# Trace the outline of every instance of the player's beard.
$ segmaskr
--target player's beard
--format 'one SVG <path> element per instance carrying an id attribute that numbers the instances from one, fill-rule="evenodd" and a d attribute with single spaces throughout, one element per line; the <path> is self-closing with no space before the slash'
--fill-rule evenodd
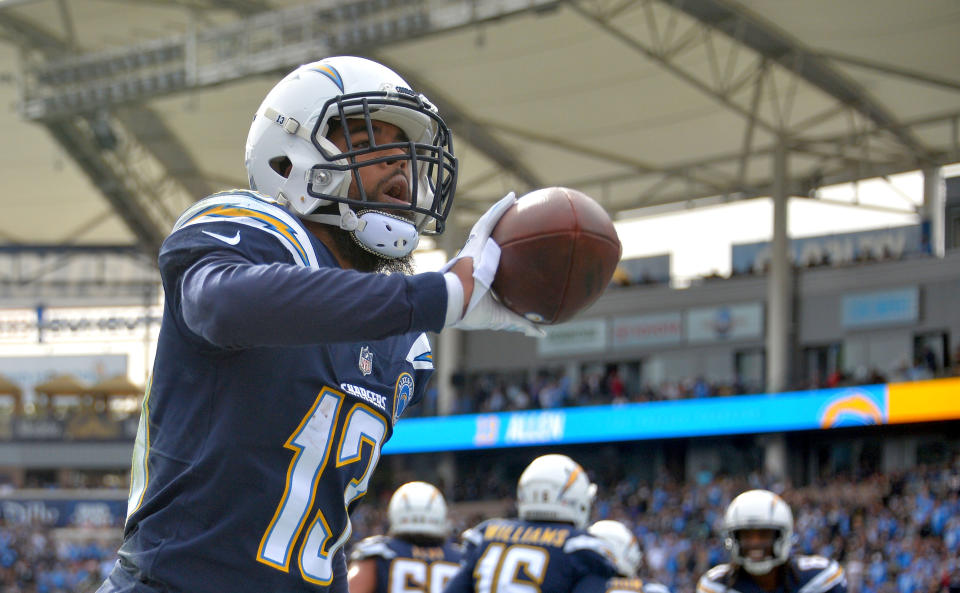
<path id="1" fill-rule="evenodd" d="M 362 246 L 355 237 L 353 233 L 333 226 L 329 226 L 329 236 L 334 243 L 334 248 L 341 258 L 347 261 L 351 268 L 363 272 L 414 274 L 412 254 L 398 258 L 387 258 L 373 252 Z M 331 204 L 320 208 L 314 213 L 339 215 L 339 204 Z"/>
<path id="2" fill-rule="evenodd" d="M 341 254 L 350 262 L 354 269 L 365 272 L 413 274 L 412 255 L 396 258 L 386 258 L 367 249 L 361 245 L 352 232 L 335 229 L 333 235 Z"/>

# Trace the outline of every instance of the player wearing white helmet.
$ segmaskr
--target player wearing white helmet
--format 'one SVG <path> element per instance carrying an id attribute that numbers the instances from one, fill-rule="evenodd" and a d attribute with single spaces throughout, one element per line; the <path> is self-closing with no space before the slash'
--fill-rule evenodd
<path id="1" fill-rule="evenodd" d="M 542 593 L 562 593 L 600 590 L 607 579 L 615 574 L 611 553 L 606 544 L 585 531 L 596 490 L 581 466 L 565 455 L 551 454 L 535 458 L 522 473 L 517 486 L 518 519 L 494 519 L 483 522 L 464 533 L 464 557 L 460 570 L 443 593 L 519 593 L 525 591 L 538 591 Z"/>
<path id="2" fill-rule="evenodd" d="M 198 201 L 179 218 L 158 254 L 165 304 L 153 371 L 134 448 L 128 515 L 119 560 L 100 593 L 182 591 L 209 593 L 256 591 L 347 591 L 345 545 L 351 534 L 348 508 L 364 495 L 381 450 L 407 406 L 420 398 L 434 367 L 428 335 L 445 327 L 503 329 L 540 333 L 532 324 L 501 306 L 488 291 L 499 264 L 499 248 L 489 235 L 502 214 L 516 201 L 512 193 L 495 204 L 474 226 L 465 247 L 440 272 L 380 274 L 373 271 L 403 272 L 421 233 L 441 233 L 454 196 L 457 168 L 451 135 L 436 107 L 391 70 L 373 61 L 343 55 L 305 64 L 282 79 L 255 110 L 246 145 L 246 165 L 252 190 L 230 190 Z"/>
<path id="3" fill-rule="evenodd" d="M 450 132 L 433 105 L 423 95 L 415 94 L 397 74 L 374 62 L 354 57 L 341 57 L 303 66 L 286 77 L 267 95 L 257 113 L 247 139 L 246 162 L 251 188 L 275 198 L 303 219 L 333 226 L 347 232 L 370 256 L 373 268 L 397 259 L 406 260 L 418 244 L 419 232 L 441 233 L 453 199 L 457 169 Z"/>
<path id="4" fill-rule="evenodd" d="M 447 513 L 447 505 L 441 492 L 434 486 L 425 482 L 415 481 L 400 486 L 391 497 L 388 507 L 389 530 L 387 535 L 368 537 L 357 544 L 351 553 L 348 577 L 350 593 L 433 593 L 441 591 L 457 570 L 461 556 L 460 548 L 449 541 L 450 529 Z"/>
<path id="5" fill-rule="evenodd" d="M 618 521 L 612 520 L 601 520 L 592 524 L 587 531 L 591 534 L 606 542 L 613 556 L 618 575 L 608 580 L 602 592 L 607 593 L 669 593 L 669 589 L 664 585 L 646 580 L 639 577 L 640 568 L 642 563 L 642 554 L 638 540 L 626 525 Z"/>
<path id="6" fill-rule="evenodd" d="M 793 515 L 787 503 L 775 493 L 760 489 L 747 491 L 737 496 L 729 505 L 722 520 L 721 534 L 731 562 L 714 567 L 699 579 L 697 593 L 722 593 L 726 592 L 757 593 L 776 590 L 785 593 L 846 593 L 846 580 L 843 570 L 836 561 L 819 556 L 792 555 L 793 536 Z"/>

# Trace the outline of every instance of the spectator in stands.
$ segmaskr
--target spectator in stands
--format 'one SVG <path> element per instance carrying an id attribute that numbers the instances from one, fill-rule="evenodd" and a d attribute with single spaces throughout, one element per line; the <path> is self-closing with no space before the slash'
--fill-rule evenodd
<path id="1" fill-rule="evenodd" d="M 530 408 L 530 396 L 524 387 L 516 384 L 510 384 L 505 387 L 511 410 L 522 410 Z"/>
<path id="2" fill-rule="evenodd" d="M 695 379 L 691 392 L 693 398 L 705 398 L 711 395 L 711 390 L 709 385 L 702 375 Z"/>
<path id="3" fill-rule="evenodd" d="M 668 401 L 717 396 L 723 397 L 764 392 L 764 386 L 758 382 L 748 384 L 737 374 L 732 381 L 713 381 L 702 375 L 692 378 L 664 381 L 656 385 L 644 382 L 637 388 L 631 389 L 625 382 L 616 366 L 612 365 L 603 372 L 585 372 L 576 384 L 568 374 L 544 372 L 538 374 L 532 383 L 491 373 L 484 373 L 465 379 L 459 390 L 457 413 L 493 412 L 509 410 L 548 409 L 563 406 L 604 405 L 627 402 Z M 823 379 L 817 371 L 812 371 L 803 383 L 797 385 L 796 389 L 813 389 L 919 380 L 932 377 L 924 363 L 913 367 L 904 364 L 888 376 L 880 369 L 864 365 L 858 366 L 850 373 L 838 367 Z M 960 365 L 957 372 L 960 376 Z"/>
<path id="4" fill-rule="evenodd" d="M 932 377 L 937 375 L 939 371 L 939 364 L 937 356 L 933 349 L 928 346 L 924 346 L 921 356 L 922 358 L 923 364 L 929 372 Z"/>
<path id="5" fill-rule="evenodd" d="M 796 551 L 800 554 L 830 552 L 845 568 L 850 593 L 918 593 L 960 591 L 960 457 L 934 466 L 917 467 L 908 471 L 852 477 L 833 475 L 804 487 L 777 487 L 760 475 L 750 479 L 715 473 L 711 478 L 682 484 L 666 480 L 646 482 L 611 464 L 594 462 L 603 494 L 594 502 L 596 518 L 615 519 L 631 525 L 644 550 L 646 576 L 670 586 L 675 591 L 693 591 L 696 577 L 725 559 L 723 543 L 717 536 L 724 511 L 732 497 L 750 484 L 786 492 L 795 516 Z M 0 521 L 0 591 L 23 592 L 35 590 L 37 583 L 67 582 L 72 593 L 89 593 L 83 575 L 95 570 L 109 572 L 116 559 L 113 540 L 64 540 L 48 527 L 37 525 L 15 525 Z M 456 502 L 485 501 L 503 509 L 514 488 L 502 467 L 496 464 L 475 464 L 460 468 L 454 488 Z M 356 539 L 388 531 L 387 511 L 389 492 L 357 506 L 351 515 Z M 451 520 L 461 529 L 494 515 L 478 516 L 474 502 L 466 513 L 451 512 Z M 916 591 L 900 590 L 900 586 L 919 587 Z"/>
<path id="6" fill-rule="evenodd" d="M 609 370 L 606 379 L 606 387 L 611 399 L 611 403 L 623 403 L 626 399 L 626 386 L 620 374 L 619 370 L 616 366 L 612 366 Z"/>
<path id="7" fill-rule="evenodd" d="M 11 524 L 4 521 L 0 523 L 0 591 L 14 593 L 40 591 L 51 593 L 85 593 L 95 590 L 105 575 L 101 566 L 107 564 L 112 567 L 116 557 L 115 553 L 116 545 L 114 541 L 86 540 L 57 540 L 52 527 L 34 524 Z"/>
<path id="8" fill-rule="evenodd" d="M 954 351 L 953 356 L 951 362 L 951 368 L 953 376 L 960 376 L 960 344 Z"/>

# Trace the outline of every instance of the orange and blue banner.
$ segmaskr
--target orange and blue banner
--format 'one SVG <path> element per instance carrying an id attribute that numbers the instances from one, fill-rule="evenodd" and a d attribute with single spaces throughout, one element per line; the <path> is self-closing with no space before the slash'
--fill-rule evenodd
<path id="1" fill-rule="evenodd" d="M 620 441 L 742 434 L 753 434 L 960 419 L 960 378 L 917 382 L 860 386 L 806 391 L 659 402 L 453 416 L 438 418 L 410 418 L 397 423 L 392 439 L 383 447 L 384 454 Z"/>
<path id="2" fill-rule="evenodd" d="M 887 422 L 891 424 L 960 419 L 960 377 L 954 378 L 904 383 L 887 384 Z"/>

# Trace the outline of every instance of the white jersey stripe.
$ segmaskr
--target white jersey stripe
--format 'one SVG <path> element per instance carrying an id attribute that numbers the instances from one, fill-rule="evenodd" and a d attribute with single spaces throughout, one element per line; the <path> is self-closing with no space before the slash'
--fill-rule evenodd
<path id="1" fill-rule="evenodd" d="M 430 370 L 434 368 L 432 349 L 428 338 L 425 333 L 421 333 L 412 346 L 407 356 L 406 360 L 412 365 L 414 369 L 419 370 L 423 369 Z"/>

